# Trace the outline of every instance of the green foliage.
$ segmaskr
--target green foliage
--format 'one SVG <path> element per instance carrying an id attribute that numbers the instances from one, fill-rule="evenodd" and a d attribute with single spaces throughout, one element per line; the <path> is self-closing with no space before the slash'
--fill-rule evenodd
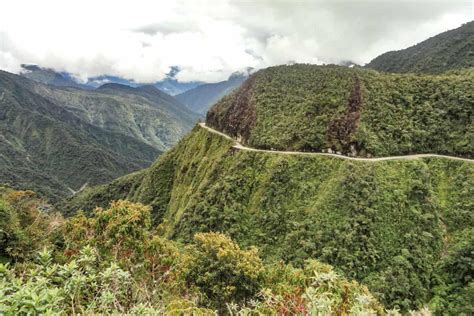
<path id="1" fill-rule="evenodd" d="M 242 249 L 226 235 L 218 233 L 201 233 L 194 236 L 194 242 L 186 247 L 159 236 L 150 227 L 151 218 L 148 207 L 124 201 L 115 201 L 106 209 L 97 209 L 93 217 L 87 218 L 81 213 L 63 224 L 64 243 L 49 242 L 37 255 L 36 260 L 12 265 L 0 263 L 0 314 L 5 315 L 22 315 L 43 314 L 47 315 L 92 314 L 149 315 L 161 314 L 172 315 L 183 315 L 250 314 L 325 314 L 338 315 L 352 313 L 367 313 L 384 315 L 385 311 L 364 286 L 346 280 L 333 271 L 331 267 L 313 260 L 306 263 L 302 270 L 281 263 L 274 265 L 264 265 L 256 248 Z"/>
<path id="2" fill-rule="evenodd" d="M 268 266 L 265 273 L 266 281 L 269 287 L 260 292 L 260 300 L 252 301 L 249 306 L 241 307 L 235 304 L 227 305 L 231 315 L 251 315 L 255 313 L 259 315 L 385 315 L 385 310 L 370 293 L 367 288 L 354 281 L 350 282 L 338 275 L 330 266 L 314 260 L 308 260 L 302 270 L 280 264 L 273 266 Z"/>
<path id="3" fill-rule="evenodd" d="M 439 263 L 439 267 L 434 282 L 436 285 L 434 289 L 435 294 L 430 303 L 434 309 L 445 310 L 450 314 L 463 315 L 469 315 L 474 313 L 474 256 L 474 229 L 470 227 L 459 232 L 452 236 L 452 247 L 449 248 L 447 253 Z"/>
<path id="4" fill-rule="evenodd" d="M 47 243 L 47 238 L 54 236 L 63 220 L 59 214 L 47 214 L 37 209 L 40 207 L 49 207 L 46 203 L 38 198 L 34 192 L 30 191 L 17 191 L 4 187 L 0 187 L 0 257 L 7 261 L 23 261 L 29 259 L 40 249 Z"/>
<path id="5" fill-rule="evenodd" d="M 245 251 L 243 250 L 228 237 L 219 233 L 201 233 L 194 236 L 195 245 L 192 250 L 192 255 L 186 276 L 187 283 L 196 285 L 205 295 L 205 302 L 211 307 L 223 310 L 228 302 L 242 303 L 251 298 L 258 292 L 263 270 L 263 266 L 255 248 Z"/>
<path id="6" fill-rule="evenodd" d="M 75 207 L 97 203 L 103 205 L 109 201 L 112 192 L 120 192 L 115 198 L 125 198 L 138 202 L 150 203 L 162 230 L 167 236 L 179 241 L 192 242 L 195 233 L 212 231 L 226 233 L 244 248 L 257 244 L 266 262 L 285 261 L 301 267 L 308 258 L 317 258 L 334 266 L 337 271 L 368 285 L 372 292 L 387 308 L 420 309 L 435 297 L 444 300 L 433 309 L 442 311 L 459 298 L 460 292 L 444 291 L 443 283 L 454 284 L 454 277 L 448 274 L 439 281 L 444 254 L 454 247 L 456 235 L 463 230 L 474 226 L 472 214 L 474 179 L 473 163 L 436 158 L 378 162 L 352 162 L 340 159 L 324 157 L 280 155 L 234 150 L 231 142 L 199 127 L 175 148 L 161 158 L 150 168 L 133 177 L 119 179 L 112 183 L 76 196 L 72 202 Z M 461 294 L 469 297 L 469 287 Z"/>
<path id="7" fill-rule="evenodd" d="M 474 55 L 471 50 L 474 44 L 474 22 L 471 21 L 456 29 L 439 34 L 418 44 L 403 50 L 387 52 L 377 57 L 365 66 L 379 71 L 394 72 L 435 73 L 440 73 L 449 70 L 474 67 Z"/>
<path id="8" fill-rule="evenodd" d="M 252 147 L 267 149 L 306 151 L 339 151 L 346 154 L 362 156 L 386 156 L 416 153 L 436 153 L 471 157 L 474 152 L 473 141 L 473 120 L 474 98 L 472 86 L 474 79 L 474 69 L 469 69 L 437 76 L 405 74 L 382 74 L 371 70 L 338 66 L 300 65 L 271 67 L 257 72 L 235 93 L 223 99 L 209 110 L 206 123 L 235 137 L 242 137 L 242 141 Z"/>

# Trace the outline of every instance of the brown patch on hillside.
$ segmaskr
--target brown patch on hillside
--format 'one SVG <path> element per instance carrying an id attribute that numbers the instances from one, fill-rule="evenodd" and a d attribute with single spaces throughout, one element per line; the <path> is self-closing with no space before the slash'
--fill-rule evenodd
<path id="1" fill-rule="evenodd" d="M 256 111 L 254 103 L 252 101 L 252 90 L 255 79 L 255 75 L 251 75 L 242 85 L 237 92 L 230 96 L 233 98 L 230 100 L 224 100 L 230 103 L 220 102 L 224 104 L 217 104 L 208 111 L 206 118 L 206 123 L 211 126 L 216 128 L 234 137 L 241 138 L 242 142 L 248 141 L 250 133 L 255 124 L 256 118 Z"/>
<path id="2" fill-rule="evenodd" d="M 356 142 L 354 142 L 352 138 L 358 127 L 360 119 L 360 113 L 362 106 L 361 86 L 359 78 L 355 76 L 353 87 L 349 97 L 346 111 L 343 116 L 335 119 L 329 123 L 327 135 L 328 135 L 328 141 L 332 149 L 346 153 L 351 151 L 358 150 Z"/>

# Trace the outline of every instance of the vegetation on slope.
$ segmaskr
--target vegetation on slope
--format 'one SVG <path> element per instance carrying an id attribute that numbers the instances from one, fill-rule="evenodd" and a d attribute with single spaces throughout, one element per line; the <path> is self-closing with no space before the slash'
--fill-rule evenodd
<path id="1" fill-rule="evenodd" d="M 168 149 L 190 130 L 197 120 L 198 115 L 192 112 L 172 97 L 150 85 L 135 88 L 119 84 L 106 84 L 93 91 L 86 91 L 78 89 L 68 88 L 60 89 L 43 85 L 35 85 L 34 92 L 63 107 L 85 122 L 111 132 L 118 133 L 132 137 L 139 141 L 154 147 L 161 152 Z"/>
<path id="2" fill-rule="evenodd" d="M 244 247 L 258 245 L 266 262 L 282 260 L 301 266 L 307 258 L 315 258 L 335 266 L 338 271 L 367 285 L 384 305 L 403 309 L 420 308 L 428 302 L 433 310 L 451 313 L 470 312 L 473 282 L 471 257 L 474 197 L 474 167 L 473 163 L 437 158 L 379 162 L 354 162 L 336 158 L 283 155 L 234 150 L 229 140 L 197 127 L 190 135 L 148 169 L 116 180 L 109 184 L 85 191 L 71 201 L 71 210 L 80 209 L 91 210 L 94 205 L 106 205 L 112 200 L 122 198 L 151 205 L 153 219 L 169 237 L 178 241 L 191 242 L 195 233 L 214 231 L 226 233 Z"/>
<path id="3" fill-rule="evenodd" d="M 206 123 L 230 135 L 241 138 L 243 143 L 253 147 L 268 149 L 307 151 L 335 151 L 350 155 L 367 156 L 384 156 L 420 153 L 436 153 L 472 157 L 474 153 L 474 122 L 473 118 L 474 100 L 474 90 L 471 85 L 474 80 L 474 69 L 433 76 L 382 74 L 375 71 L 337 66 L 300 65 L 278 66 L 259 71 L 246 81 L 238 91 L 223 99 L 208 112 Z"/>
<path id="4" fill-rule="evenodd" d="M 380 71 L 405 73 L 409 72 L 418 73 L 441 73 L 450 70 L 474 67 L 474 22 L 471 21 L 456 29 L 439 34 L 418 44 L 403 50 L 387 52 L 373 59 L 366 67 Z"/>
<path id="5" fill-rule="evenodd" d="M 7 263 L 0 263 L 0 313 L 7 315 L 30 314 L 106 314 L 153 315 L 157 314 L 178 315 L 210 315 L 221 314 L 246 315 L 250 314 L 283 315 L 305 314 L 343 315 L 356 313 L 383 315 L 387 313 L 365 287 L 341 277 L 329 266 L 313 260 L 307 261 L 302 269 L 281 263 L 263 264 L 256 248 L 242 249 L 228 237 L 219 233 L 201 233 L 195 235 L 191 244 L 187 246 L 162 238 L 152 227 L 149 207 L 124 201 L 116 201 L 105 209 L 96 209 L 92 218 L 86 218 L 82 213 L 65 221 L 54 221 L 55 225 L 51 225 L 51 217 L 38 211 L 32 203 L 30 192 L 10 192 L 0 197 L 1 250 L 8 253 Z M 23 242 L 20 249 L 28 250 L 42 248 L 37 255 L 26 251 L 22 257 L 17 257 L 11 251 L 12 235 L 22 236 Z M 42 240 L 38 239 L 31 232 L 45 232 L 45 227 L 52 227 Z M 19 225 L 9 226 L 12 217 L 20 217 Z M 400 315 L 395 311 L 388 311 L 392 315 Z M 35 226 L 28 225 L 33 221 Z"/>
<path id="6" fill-rule="evenodd" d="M 69 188 L 77 191 L 85 184 L 92 185 L 103 183 L 133 171 L 149 166 L 162 151 L 170 147 L 193 126 L 197 116 L 171 97 L 152 87 L 120 89 L 124 86 L 106 86 L 96 91 L 89 91 L 71 88 L 60 88 L 38 84 L 22 77 L 4 72 L 0 72 L 0 183 L 7 183 L 18 188 L 32 189 L 55 202 L 72 193 Z"/>

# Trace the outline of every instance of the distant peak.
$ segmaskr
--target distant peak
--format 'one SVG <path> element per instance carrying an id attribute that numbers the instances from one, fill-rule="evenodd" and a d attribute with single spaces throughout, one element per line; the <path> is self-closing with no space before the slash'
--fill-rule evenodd
<path id="1" fill-rule="evenodd" d="M 137 89 L 144 92 L 156 94 L 157 93 L 163 93 L 158 88 L 153 85 L 145 85 L 137 87 Z"/>
<path id="2" fill-rule="evenodd" d="M 228 80 L 244 79 L 246 78 L 253 73 L 255 69 L 252 67 L 247 67 L 245 70 L 233 72 L 230 76 Z"/>
<path id="3" fill-rule="evenodd" d="M 248 73 L 238 71 L 233 73 L 232 73 L 229 78 L 228 80 L 244 79 L 244 78 L 248 77 Z"/>
<path id="4" fill-rule="evenodd" d="M 43 69 L 37 65 L 33 64 L 21 64 L 21 67 L 26 70 L 31 71 L 38 71 Z"/>
<path id="5" fill-rule="evenodd" d="M 130 86 L 122 84 L 116 83 L 105 83 L 97 88 L 97 90 L 113 89 L 114 90 L 125 90 L 129 91 L 130 90 L 134 90 L 134 88 Z"/>

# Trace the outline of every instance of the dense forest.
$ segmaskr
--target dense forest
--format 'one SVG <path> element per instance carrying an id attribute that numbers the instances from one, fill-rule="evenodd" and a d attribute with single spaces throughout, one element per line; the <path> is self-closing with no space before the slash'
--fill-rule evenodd
<path id="1" fill-rule="evenodd" d="M 152 224 L 149 207 L 125 201 L 112 202 L 107 208 L 94 210 L 93 216 L 88 218 L 81 214 L 64 220 L 60 214 L 47 214 L 41 211 L 42 202 L 32 191 L 15 191 L 1 186 L 0 194 L 0 314 L 5 315 L 66 315 L 70 314 L 173 315 L 214 315 L 218 313 L 236 315 L 342 314 L 401 315 L 397 310 L 386 310 L 364 286 L 344 278 L 329 265 L 309 259 L 299 268 L 279 262 L 264 264 L 256 247 L 241 248 L 223 233 L 197 233 L 190 244 L 184 245 L 164 238 Z M 423 316 L 424 310 L 412 314 Z"/>
<path id="2" fill-rule="evenodd" d="M 369 70 L 339 66 L 300 65 L 270 67 L 258 72 L 243 84 L 239 90 L 218 102 L 207 114 L 207 124 L 236 137 L 241 137 L 243 143 L 253 147 L 268 149 L 304 151 L 331 151 L 360 156 L 384 156 L 420 153 L 435 153 L 471 157 L 474 153 L 474 125 L 473 121 L 474 99 L 474 70 L 470 69 L 434 76 L 383 74 Z"/>
<path id="3" fill-rule="evenodd" d="M 365 66 L 380 71 L 405 73 L 409 72 L 414 73 L 441 73 L 448 70 L 459 69 L 474 67 L 474 22 L 471 21 L 456 29 L 444 32 L 406 49 L 388 52 L 377 57 Z"/>
<path id="4" fill-rule="evenodd" d="M 378 162 L 352 162 L 337 158 L 282 155 L 234 150 L 231 141 L 196 126 L 190 135 L 162 157 L 150 168 L 118 179 L 109 184 L 85 191 L 74 198 L 69 205 L 71 211 L 81 209 L 92 211 L 96 205 L 106 207 L 111 200 L 124 199 L 150 205 L 152 221 L 163 230 L 166 237 L 182 242 L 192 242 L 195 233 L 213 231 L 226 233 L 243 247 L 258 245 L 264 262 L 289 262 L 300 268 L 308 258 L 314 258 L 334 266 L 336 271 L 364 283 L 386 308 L 419 309 L 427 305 L 434 311 L 464 312 L 472 310 L 472 288 L 470 254 L 472 247 L 474 168 L 472 163 L 439 158 Z"/>

